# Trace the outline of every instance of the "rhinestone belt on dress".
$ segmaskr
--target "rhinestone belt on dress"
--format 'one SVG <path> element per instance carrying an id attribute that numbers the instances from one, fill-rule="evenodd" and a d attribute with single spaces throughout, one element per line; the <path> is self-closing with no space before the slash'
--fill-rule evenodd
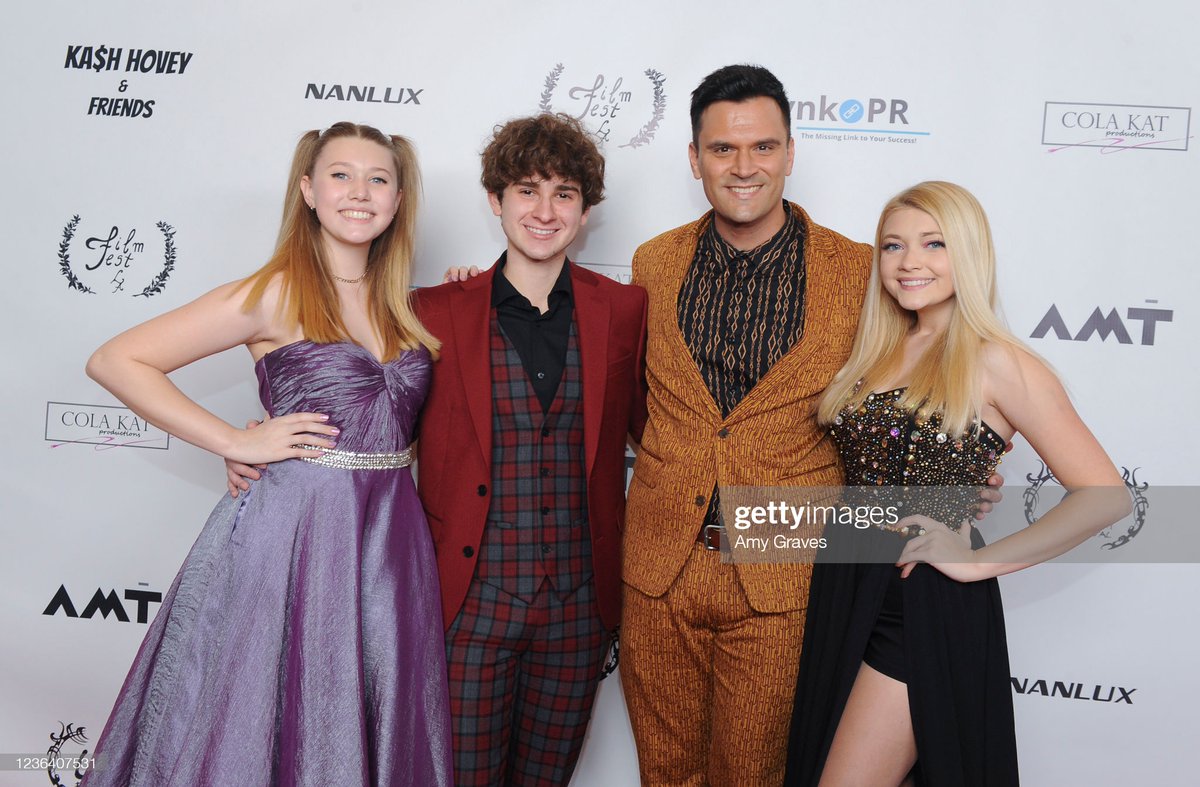
<path id="1" fill-rule="evenodd" d="M 354 470 L 381 470 L 402 468 L 411 465 L 413 460 L 413 449 L 412 445 L 400 452 L 388 453 L 372 453 L 323 448 L 301 443 L 298 448 L 323 451 L 323 455 L 316 457 L 300 457 L 304 461 L 332 468 Z"/>

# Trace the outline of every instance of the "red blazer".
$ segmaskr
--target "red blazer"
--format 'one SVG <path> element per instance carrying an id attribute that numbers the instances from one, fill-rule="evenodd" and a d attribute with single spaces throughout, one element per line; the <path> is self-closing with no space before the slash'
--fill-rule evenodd
<path id="1" fill-rule="evenodd" d="M 421 418 L 417 452 L 418 486 L 437 554 L 445 625 L 449 626 L 461 608 L 474 572 L 491 498 L 492 417 L 490 347 L 489 340 L 493 268 L 473 279 L 415 291 L 414 304 L 418 317 L 442 344 Z M 644 361 L 648 296 L 641 287 L 620 284 L 569 262 L 581 363 L 589 523 L 599 614 L 607 629 L 620 623 L 622 538 L 625 512 L 625 449 L 627 432 L 639 439 L 646 419 Z"/>

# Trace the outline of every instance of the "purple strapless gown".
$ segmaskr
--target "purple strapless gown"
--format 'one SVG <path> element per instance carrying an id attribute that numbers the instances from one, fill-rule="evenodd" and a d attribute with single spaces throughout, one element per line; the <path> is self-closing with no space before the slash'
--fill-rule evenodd
<path id="1" fill-rule="evenodd" d="M 101 766 L 84 781 L 88 785 L 178 785 L 249 786 L 448 785 L 452 781 L 449 713 L 438 580 L 431 538 L 409 469 L 341 470 L 289 459 L 270 466 L 264 477 L 236 500 L 227 496 L 217 505 L 166 596 L 131 669 L 97 748 Z M 297 342 L 268 353 L 256 366 L 263 405 L 273 417 L 293 412 L 324 412 L 341 431 L 337 448 L 357 452 L 395 452 L 407 447 L 430 382 L 430 357 L 422 348 L 383 365 L 358 345 Z"/>

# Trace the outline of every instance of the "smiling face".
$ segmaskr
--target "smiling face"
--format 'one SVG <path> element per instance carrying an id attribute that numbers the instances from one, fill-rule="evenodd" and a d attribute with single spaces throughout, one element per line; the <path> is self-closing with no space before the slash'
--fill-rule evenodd
<path id="1" fill-rule="evenodd" d="M 718 232 L 737 248 L 750 249 L 766 241 L 782 227 L 786 217 L 782 201 L 785 179 L 791 173 L 794 155 L 794 144 L 778 104 L 770 98 L 761 96 L 743 101 L 718 101 L 705 108 L 701 116 L 697 142 L 689 146 L 689 156 L 694 177 L 703 181 L 704 192 L 715 210 Z"/>
<path id="2" fill-rule="evenodd" d="M 953 268 L 940 225 L 926 212 L 913 208 L 902 208 L 892 212 L 884 222 L 880 236 L 879 255 L 879 272 L 882 285 L 901 307 L 910 311 L 918 311 L 928 316 L 945 310 L 947 317 L 954 306 L 955 290 L 953 279 Z"/>
<path id="3" fill-rule="evenodd" d="M 392 152 L 375 142 L 355 137 L 340 137 L 329 141 L 318 156 L 311 174 L 302 177 L 301 188 L 307 205 L 314 210 L 321 225 L 321 235 L 329 249 L 369 247 L 371 242 L 387 229 L 394 217 L 402 199 Z"/>
<path id="4" fill-rule="evenodd" d="M 508 241 L 508 262 L 553 263 L 564 261 L 568 248 L 587 221 L 589 210 L 584 208 L 580 188 L 574 181 L 564 180 L 555 175 L 545 180 L 535 175 L 507 185 L 501 195 L 489 194 L 489 202 L 495 215 L 500 217 L 502 227 Z"/>

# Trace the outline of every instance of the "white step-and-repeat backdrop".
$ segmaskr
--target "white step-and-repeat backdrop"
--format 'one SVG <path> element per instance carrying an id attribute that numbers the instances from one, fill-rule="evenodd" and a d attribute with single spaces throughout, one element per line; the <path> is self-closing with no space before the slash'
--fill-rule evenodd
<path id="1" fill-rule="evenodd" d="M 82 373 L 86 357 L 104 338 L 257 268 L 272 249 L 290 154 L 299 133 L 347 118 L 408 135 L 418 146 L 424 178 L 417 283 L 433 284 L 448 265 L 492 263 L 504 239 L 478 184 L 478 154 L 495 123 L 545 108 L 577 115 L 603 139 L 609 166 L 608 193 L 572 254 L 584 263 L 624 281 L 636 245 L 708 208 L 687 164 L 689 92 L 712 69 L 733 62 L 761 62 L 782 78 L 791 99 L 797 162 L 786 192 L 823 224 L 868 241 L 880 206 L 892 193 L 923 178 L 949 179 L 973 189 L 990 213 L 999 253 L 1003 297 L 1010 326 L 1061 371 L 1082 414 L 1135 486 L 1184 486 L 1196 483 L 1200 258 L 1195 232 L 1200 176 L 1192 114 L 1200 103 L 1199 6 L 1183 0 L 1136 5 L 1095 1 L 780 3 L 675 2 L 527 3 L 298 2 L 208 3 L 48 0 L 8 8 L 1 54 L 4 175 L 3 401 L 11 440 L 3 461 L 3 528 L 0 543 L 0 752 L 43 753 L 67 724 L 94 744 L 144 631 L 224 483 L 220 461 L 135 418 Z M 1200 694 L 1196 564 L 1042 566 L 1004 580 L 1022 775 L 1028 784 L 1194 784 L 1200 769 L 1195 716 Z M 636 760 L 619 685 L 610 679 L 603 690 L 574 785 L 635 785 Z M 182 389 L 234 424 L 259 413 L 249 354 L 236 349 L 175 374 Z M 1012 496 L 1043 481 L 1027 445 L 1002 465 Z M 1135 531 L 1103 533 L 1080 550 L 1128 549 L 1140 534 L 1168 526 L 1149 508 Z M 3 762 L 0 784 L 47 784 L 46 772 L 19 772 Z"/>

